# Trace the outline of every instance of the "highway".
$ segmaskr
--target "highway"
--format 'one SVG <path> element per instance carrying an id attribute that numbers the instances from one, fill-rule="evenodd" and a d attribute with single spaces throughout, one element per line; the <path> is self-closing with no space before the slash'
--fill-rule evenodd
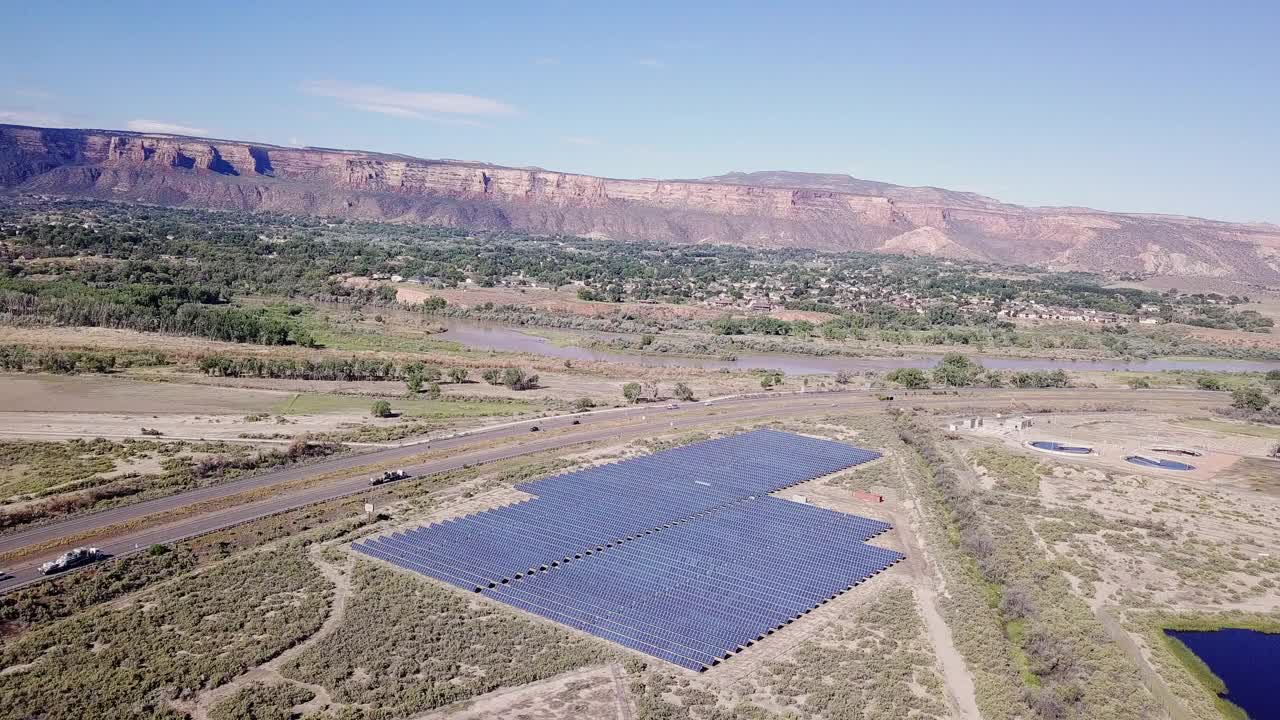
<path id="1" fill-rule="evenodd" d="M 455 451 L 437 458 L 403 467 L 416 477 L 451 471 L 469 465 L 489 463 L 590 442 L 644 438 L 678 429 L 832 412 L 878 412 L 890 406 L 999 407 L 1015 402 L 1119 402 L 1139 400 L 1145 408 L 1155 402 L 1222 403 L 1222 393 L 1170 390 L 1133 391 L 1025 390 L 968 390 L 963 395 L 900 395 L 895 404 L 877 400 L 874 393 L 861 391 L 786 394 L 716 400 L 711 403 L 687 403 L 673 410 L 664 406 L 646 406 L 551 418 L 534 418 L 476 430 L 459 435 L 338 457 L 61 521 L 0 537 L 0 556 L 42 546 L 50 549 L 13 565 L 0 565 L 9 574 L 0 581 L 0 594 L 42 579 L 38 565 L 65 550 L 55 544 L 76 539 L 74 544 L 95 546 L 115 558 L 158 543 L 170 543 L 305 506 L 369 491 L 367 466 L 385 464 L 443 450 Z M 218 507 L 165 522 L 164 514 L 278 485 L 330 475 L 335 477 L 226 507 Z M 145 522 L 145 527 L 121 530 L 120 524 Z M 543 433 L 529 432 L 535 424 Z M 519 439 L 494 446 L 495 441 Z"/>

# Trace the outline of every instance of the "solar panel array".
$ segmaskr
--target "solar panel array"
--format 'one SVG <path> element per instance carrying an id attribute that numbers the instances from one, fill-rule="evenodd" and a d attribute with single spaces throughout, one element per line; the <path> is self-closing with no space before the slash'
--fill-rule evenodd
<path id="1" fill-rule="evenodd" d="M 703 670 L 902 559 L 902 554 L 865 544 L 891 527 L 887 523 L 769 497 L 769 493 L 877 458 L 879 454 L 838 443 L 762 429 L 543 479 L 519 486 L 535 499 L 357 543 L 360 552 L 503 602 L 690 669 Z"/>

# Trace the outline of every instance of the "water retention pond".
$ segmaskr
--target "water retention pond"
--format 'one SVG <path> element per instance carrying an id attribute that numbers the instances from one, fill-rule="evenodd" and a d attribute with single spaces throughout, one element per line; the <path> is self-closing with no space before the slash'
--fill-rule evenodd
<path id="1" fill-rule="evenodd" d="M 1166 630 L 1167 635 L 1181 642 L 1221 680 L 1226 689 L 1219 689 L 1219 696 L 1241 708 L 1252 720 L 1266 720 L 1280 717 L 1280 695 L 1276 691 L 1275 682 L 1280 666 L 1280 634 L 1270 634 L 1248 629 L 1226 628 L 1212 631 L 1188 631 Z"/>

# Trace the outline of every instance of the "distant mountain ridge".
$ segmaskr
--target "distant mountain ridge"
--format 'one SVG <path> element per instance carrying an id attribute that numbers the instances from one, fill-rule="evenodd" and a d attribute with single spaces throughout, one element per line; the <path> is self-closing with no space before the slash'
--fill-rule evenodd
<path id="1" fill-rule="evenodd" d="M 54 129 L 0 125 L 0 190 L 220 210 L 273 211 L 358 219 L 584 235 L 617 239 L 905 253 L 1034 265 L 1057 270 L 1088 270 L 1239 279 L 1280 285 L 1280 227 L 1179 217 L 1116 213 L 1077 208 L 1027 208 L 976 194 L 929 187 L 906 187 L 844 176 L 777 171 L 731 174 L 695 180 L 626 180 L 462 161 L 420 159 L 404 155 L 333 149 L 286 147 L 237 141 L 103 130 Z"/>

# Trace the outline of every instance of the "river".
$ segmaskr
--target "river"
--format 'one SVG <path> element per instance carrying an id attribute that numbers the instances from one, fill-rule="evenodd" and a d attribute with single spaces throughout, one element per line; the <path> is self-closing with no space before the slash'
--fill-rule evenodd
<path id="1" fill-rule="evenodd" d="M 776 369 L 791 375 L 834 373 L 840 371 L 861 372 L 870 370 L 882 372 L 901 367 L 931 368 L 937 364 L 942 354 L 880 357 L 809 356 L 797 354 L 738 352 L 734 360 L 677 356 L 650 355 L 593 349 L 574 345 L 558 345 L 545 338 L 525 333 L 516 328 L 498 324 L 450 319 L 442 324 L 448 329 L 436 338 L 454 341 L 473 349 L 526 353 L 578 361 L 605 361 L 657 367 L 682 367 L 737 370 Z M 1172 359 L 1126 360 L 1118 359 L 1084 360 L 1044 358 L 1024 358 L 966 353 L 989 369 L 1011 370 L 1125 371 L 1152 372 L 1175 370 L 1239 372 L 1263 372 L 1280 368 L 1280 361 L 1260 361 L 1225 359 Z"/>

